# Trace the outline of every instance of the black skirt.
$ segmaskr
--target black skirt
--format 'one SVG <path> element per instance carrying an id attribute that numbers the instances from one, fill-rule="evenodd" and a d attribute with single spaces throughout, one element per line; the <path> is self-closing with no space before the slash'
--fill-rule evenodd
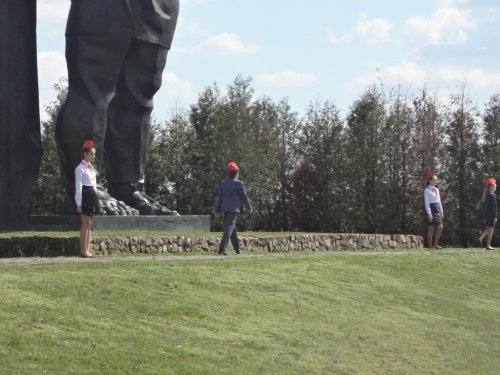
<path id="1" fill-rule="evenodd" d="M 486 217 L 485 215 L 484 219 L 486 227 L 488 227 L 490 228 L 495 226 L 495 219 L 497 218 L 493 217 Z"/>
<path id="2" fill-rule="evenodd" d="M 431 203 L 430 206 L 432 217 L 432 221 L 429 222 L 427 212 L 424 205 L 423 211 L 424 215 L 424 220 L 427 226 L 436 226 L 442 224 L 441 216 L 441 212 L 440 205 L 437 203 Z"/>
<path id="3" fill-rule="evenodd" d="M 99 204 L 96 192 L 92 186 L 82 186 L 82 212 L 88 216 L 93 216 L 99 214 Z"/>

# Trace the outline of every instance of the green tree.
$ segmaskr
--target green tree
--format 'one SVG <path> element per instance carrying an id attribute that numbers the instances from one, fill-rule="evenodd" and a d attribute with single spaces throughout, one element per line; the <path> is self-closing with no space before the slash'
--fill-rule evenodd
<path id="1" fill-rule="evenodd" d="M 253 147 L 247 147 L 247 153 L 244 157 L 248 166 L 253 169 L 245 174 L 245 180 L 248 186 L 249 195 L 253 205 L 253 214 L 250 218 L 246 218 L 249 226 L 257 230 L 264 230 L 266 229 L 279 230 L 283 224 L 279 217 L 279 212 L 280 208 L 275 206 L 276 202 L 280 200 L 277 197 L 279 188 L 277 185 L 279 164 L 282 160 L 277 160 L 279 149 L 278 140 L 278 129 L 280 122 L 280 115 L 277 107 L 271 99 L 265 97 L 252 103 L 251 108 L 251 118 L 250 122 L 252 131 L 247 142 L 252 143 Z"/>
<path id="2" fill-rule="evenodd" d="M 60 107 L 66 98 L 67 92 L 67 80 L 61 79 L 58 83 L 54 85 L 57 94 L 55 100 L 43 108 L 48 115 L 48 119 L 41 122 L 42 134 L 42 143 L 43 151 L 39 176 L 33 186 L 30 201 L 30 213 L 33 215 L 53 215 L 60 214 L 61 210 L 61 206 L 65 195 L 65 191 L 60 179 L 60 166 L 55 139 L 55 128 L 57 115 Z"/>
<path id="3" fill-rule="evenodd" d="M 290 210 L 291 222 L 294 229 L 305 231 L 317 231 L 322 220 L 321 212 L 317 210 L 319 201 L 318 196 L 321 189 L 319 173 L 315 169 L 307 160 L 302 160 L 291 176 L 291 189 L 292 202 Z"/>
<path id="4" fill-rule="evenodd" d="M 298 176 L 315 174 L 314 180 L 318 181 L 310 187 L 316 186 L 318 190 L 311 195 L 309 210 L 314 211 L 316 215 L 313 229 L 321 231 L 340 231 L 345 229 L 345 191 L 346 183 L 344 178 L 346 158 L 345 154 L 343 124 L 337 107 L 330 100 L 323 103 L 316 102 L 310 104 L 307 110 L 302 129 L 300 148 L 303 160 L 307 163 L 301 165 L 302 171 Z M 311 170 L 306 174 L 307 165 Z M 300 199 L 300 195 L 295 198 Z M 294 211 L 299 214 L 298 210 Z"/>
<path id="5" fill-rule="evenodd" d="M 483 117 L 484 128 L 482 148 L 484 157 L 482 167 L 483 177 L 494 177 L 498 179 L 500 178 L 500 94 L 496 93 L 490 97 L 490 99 L 486 106 Z"/>
<path id="6" fill-rule="evenodd" d="M 383 145 L 382 130 L 385 119 L 385 100 L 382 90 L 374 86 L 361 95 L 360 99 L 356 100 L 351 109 L 347 119 L 346 138 L 346 166 L 347 188 L 346 194 L 350 203 L 346 210 L 346 219 L 349 225 L 348 230 L 370 233 L 380 232 L 382 222 L 381 218 L 385 205 L 381 192 L 386 186 L 384 171 L 382 167 L 382 156 L 384 152 Z"/>
<path id="7" fill-rule="evenodd" d="M 273 218 L 273 221 L 276 225 L 276 229 L 281 230 L 288 231 L 290 226 L 290 212 L 291 196 L 290 192 L 291 176 L 298 160 L 298 148 L 301 123 L 296 112 L 292 111 L 287 98 L 283 98 L 276 106 L 277 114 L 277 118 L 276 131 L 277 135 L 276 144 L 276 155 L 269 155 L 269 164 L 275 167 L 276 171 L 276 185 L 275 194 L 276 198 Z"/>
<path id="8" fill-rule="evenodd" d="M 410 132 L 411 140 L 408 154 L 410 163 L 408 176 L 407 192 L 407 196 L 410 202 L 407 212 L 408 223 L 406 231 L 413 233 L 418 233 L 425 236 L 427 228 L 425 226 L 423 220 L 423 190 L 425 186 L 425 176 L 427 172 L 434 171 L 438 173 L 439 177 L 439 185 L 443 193 L 445 193 L 446 187 L 445 183 L 446 177 L 443 172 L 445 171 L 443 156 L 446 151 L 443 146 L 444 142 L 444 135 L 443 116 L 440 112 L 438 104 L 437 98 L 429 95 L 425 87 L 423 88 L 419 96 L 413 99 L 412 114 L 412 131 Z"/>
<path id="9" fill-rule="evenodd" d="M 218 183 L 222 177 L 221 170 L 224 163 L 220 153 L 224 146 L 223 142 L 218 135 L 218 128 L 222 122 L 218 119 L 221 102 L 221 95 L 216 83 L 212 86 L 208 87 L 199 94 L 197 103 L 192 105 L 189 114 L 189 120 L 194 130 L 194 139 L 193 148 L 191 151 L 192 177 L 193 181 L 197 184 L 200 194 L 194 194 L 191 203 L 193 212 L 200 214 L 210 214 L 214 209 L 215 200 L 217 193 Z"/>
<path id="10" fill-rule="evenodd" d="M 182 214 L 197 214 L 191 203 L 194 191 L 198 190 L 193 186 L 192 175 L 192 167 L 191 163 L 195 140 L 194 130 L 185 114 L 179 110 L 169 120 L 162 124 L 152 122 L 146 165 L 146 192 L 165 206 Z"/>
<path id="11" fill-rule="evenodd" d="M 383 211 L 382 229 L 383 233 L 406 233 L 410 225 L 411 207 L 410 185 L 412 172 L 411 168 L 415 165 L 416 160 L 412 145 L 413 127 L 413 112 L 408 103 L 409 99 L 401 94 L 401 87 L 397 87 L 391 96 L 387 116 L 383 130 L 383 143 L 384 151 L 381 158 L 385 177 L 383 183 L 386 187 L 382 192 L 382 198 L 385 203 Z"/>
<path id="12" fill-rule="evenodd" d="M 446 149 L 445 157 L 446 171 L 444 175 L 446 180 L 446 190 L 442 195 L 448 234 L 451 238 L 451 242 L 466 246 L 477 236 L 480 197 L 482 192 L 481 179 L 479 172 L 480 151 L 479 142 L 479 127 L 477 110 L 472 106 L 470 97 L 466 92 L 465 85 L 461 85 L 456 94 L 451 96 L 447 114 L 447 120 L 445 129 L 446 139 L 445 145 Z"/>

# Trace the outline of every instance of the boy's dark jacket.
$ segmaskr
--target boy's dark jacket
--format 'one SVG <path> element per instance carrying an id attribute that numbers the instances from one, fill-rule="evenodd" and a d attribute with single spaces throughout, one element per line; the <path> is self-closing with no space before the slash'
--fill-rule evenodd
<path id="1" fill-rule="evenodd" d="M 245 188 L 243 181 L 239 180 L 236 178 L 232 179 L 228 177 L 221 182 L 219 186 L 219 192 L 216 205 L 216 213 L 225 212 L 240 212 L 241 204 L 242 203 L 251 211 L 251 205 L 247 196 Z"/>

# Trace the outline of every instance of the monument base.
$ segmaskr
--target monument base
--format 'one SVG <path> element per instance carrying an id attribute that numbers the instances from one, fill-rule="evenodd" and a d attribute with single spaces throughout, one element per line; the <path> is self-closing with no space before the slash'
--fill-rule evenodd
<path id="1" fill-rule="evenodd" d="M 94 216 L 94 230 L 155 231 L 201 232 L 210 232 L 210 216 L 206 215 L 186 215 L 182 216 Z M 80 230 L 81 224 L 80 216 L 30 216 L 27 225 L 17 226 L 0 226 L 0 230 L 7 231 L 76 231 Z"/>

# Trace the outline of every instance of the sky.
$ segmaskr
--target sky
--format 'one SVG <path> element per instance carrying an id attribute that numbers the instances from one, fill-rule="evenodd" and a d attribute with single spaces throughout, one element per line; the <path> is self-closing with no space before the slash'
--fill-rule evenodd
<path id="1" fill-rule="evenodd" d="M 267 96 L 277 102 L 286 97 L 293 111 L 302 116 L 311 102 L 331 100 L 345 116 L 352 105 L 371 85 L 381 82 L 386 89 L 400 85 L 404 92 L 413 95 L 425 88 L 444 103 L 463 83 L 474 104 L 481 110 L 492 95 L 500 91 L 500 50 L 498 46 L 500 0 L 348 0 L 252 0 L 180 0 L 179 19 L 164 73 L 162 86 L 156 95 L 153 116 L 160 121 L 167 120 L 175 111 L 196 103 L 199 93 L 216 82 L 223 93 L 238 75 L 251 78 L 256 98 Z M 37 33 L 40 100 L 41 108 L 55 99 L 54 83 L 67 74 L 64 52 L 65 44 L 64 32 L 70 0 L 37 0 Z M 42 120 L 47 117 L 42 110 Z"/>

